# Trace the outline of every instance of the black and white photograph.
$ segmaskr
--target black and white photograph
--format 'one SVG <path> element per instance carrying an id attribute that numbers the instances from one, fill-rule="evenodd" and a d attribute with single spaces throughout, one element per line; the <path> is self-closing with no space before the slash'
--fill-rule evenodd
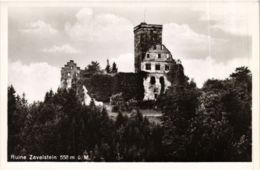
<path id="1" fill-rule="evenodd" d="M 8 42 L 6 95 L 7 139 L 6 157 L 8 162 L 127 162 L 173 163 L 204 162 L 253 162 L 253 106 L 253 76 L 259 76 L 259 66 L 253 61 L 253 45 L 254 25 L 252 25 L 252 6 L 259 5 L 258 2 L 222 2 L 215 1 L 179 2 L 154 6 L 150 3 L 115 5 L 93 5 L 87 3 L 81 6 L 12 6 L 7 9 L 7 37 Z"/>

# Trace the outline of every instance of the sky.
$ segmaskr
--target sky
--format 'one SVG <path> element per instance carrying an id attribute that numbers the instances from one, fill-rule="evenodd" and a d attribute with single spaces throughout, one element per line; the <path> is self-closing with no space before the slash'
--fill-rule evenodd
<path id="1" fill-rule="evenodd" d="M 184 71 L 187 76 L 195 81 L 198 87 L 202 87 L 203 83 L 209 78 L 226 79 L 238 66 L 246 66 L 250 67 L 252 56 L 252 37 L 251 26 L 249 22 L 250 10 L 250 3 L 176 3 L 168 6 L 127 6 L 113 7 L 109 6 L 81 7 L 17 7 L 9 8 L 8 15 L 8 83 L 13 85 L 19 95 L 24 93 L 29 102 L 39 100 L 43 100 L 45 93 L 50 89 L 56 90 L 60 83 L 60 68 L 70 60 L 74 60 L 83 70 L 91 61 L 98 61 L 103 68 L 105 67 L 107 58 L 111 62 L 116 62 L 120 72 L 134 72 L 134 39 L 133 28 L 141 22 L 145 22 L 149 24 L 163 24 L 163 43 L 171 52 L 174 59 L 180 59 L 184 67 Z"/>

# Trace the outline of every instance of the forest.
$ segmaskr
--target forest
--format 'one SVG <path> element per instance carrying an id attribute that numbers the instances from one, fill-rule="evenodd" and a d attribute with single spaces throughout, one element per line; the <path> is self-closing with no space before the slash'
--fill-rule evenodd
<path id="1" fill-rule="evenodd" d="M 133 162 L 183 162 L 248 161 L 252 161 L 252 75 L 250 71 L 247 67 L 239 67 L 224 80 L 210 79 L 205 82 L 202 88 L 197 88 L 196 84 L 186 78 L 179 84 L 174 84 L 163 94 L 158 99 L 155 104 L 157 108 L 163 113 L 160 124 L 149 122 L 147 118 L 143 116 L 138 105 L 132 108 L 131 114 L 125 115 L 118 108 L 118 114 L 115 120 L 110 118 L 106 109 L 95 106 L 93 101 L 88 106 L 81 103 L 78 99 L 75 87 L 68 89 L 58 89 L 56 92 L 51 90 L 47 92 L 43 101 L 36 102 L 29 104 L 26 99 L 25 95 L 19 96 L 12 84 L 8 88 L 8 161 L 14 161 L 10 155 L 54 155 L 58 156 L 58 161 Z M 73 160 L 65 160 L 59 157 L 61 155 L 75 156 Z"/>

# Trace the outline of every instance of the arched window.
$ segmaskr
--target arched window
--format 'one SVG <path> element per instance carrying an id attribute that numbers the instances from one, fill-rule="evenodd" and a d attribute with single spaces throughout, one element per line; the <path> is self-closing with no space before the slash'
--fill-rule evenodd
<path id="1" fill-rule="evenodd" d="M 150 84 L 154 85 L 156 82 L 156 80 L 154 76 L 151 76 L 150 79 Z"/>
<path id="2" fill-rule="evenodd" d="M 160 93 L 163 94 L 165 89 L 165 81 L 163 76 L 161 76 L 159 80 L 160 80 L 161 88 L 161 89 Z"/>

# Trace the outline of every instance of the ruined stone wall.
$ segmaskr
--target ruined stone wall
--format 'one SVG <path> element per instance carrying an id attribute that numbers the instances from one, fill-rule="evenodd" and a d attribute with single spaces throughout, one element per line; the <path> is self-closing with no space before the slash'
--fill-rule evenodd
<path id="1" fill-rule="evenodd" d="M 86 76 L 82 75 L 77 80 L 77 89 L 78 87 L 77 95 L 82 101 L 84 98 L 81 86 L 84 85 L 88 91 L 88 93 L 90 96 L 98 101 L 109 102 L 111 96 L 118 93 L 122 93 L 125 100 L 134 99 L 147 101 L 148 100 L 155 100 L 160 94 L 165 93 L 169 86 L 174 85 L 180 85 L 185 83 L 186 78 L 184 74 L 182 65 L 173 62 L 169 72 L 165 73 L 151 72 L 127 73 L 107 74 L 94 74 Z M 62 81 L 61 83 L 64 88 L 69 88 L 72 86 L 67 83 L 72 81 L 73 75 L 79 75 L 80 69 L 72 62 L 68 62 L 62 69 Z M 67 74 L 70 73 L 70 75 Z"/>
<path id="2" fill-rule="evenodd" d="M 165 92 L 171 84 L 169 80 L 168 80 L 166 75 L 165 74 L 155 73 L 149 73 L 146 79 L 145 77 L 143 81 L 144 91 L 144 96 L 143 100 L 156 100 L 159 95 L 165 93 Z"/>
<path id="3" fill-rule="evenodd" d="M 62 67 L 61 72 L 61 83 L 60 87 L 63 88 L 70 88 L 72 87 L 73 79 L 75 78 L 76 80 L 80 79 L 80 68 L 76 66 L 78 65 L 72 60 L 70 60 L 70 61 L 66 63 L 64 67 Z"/>

